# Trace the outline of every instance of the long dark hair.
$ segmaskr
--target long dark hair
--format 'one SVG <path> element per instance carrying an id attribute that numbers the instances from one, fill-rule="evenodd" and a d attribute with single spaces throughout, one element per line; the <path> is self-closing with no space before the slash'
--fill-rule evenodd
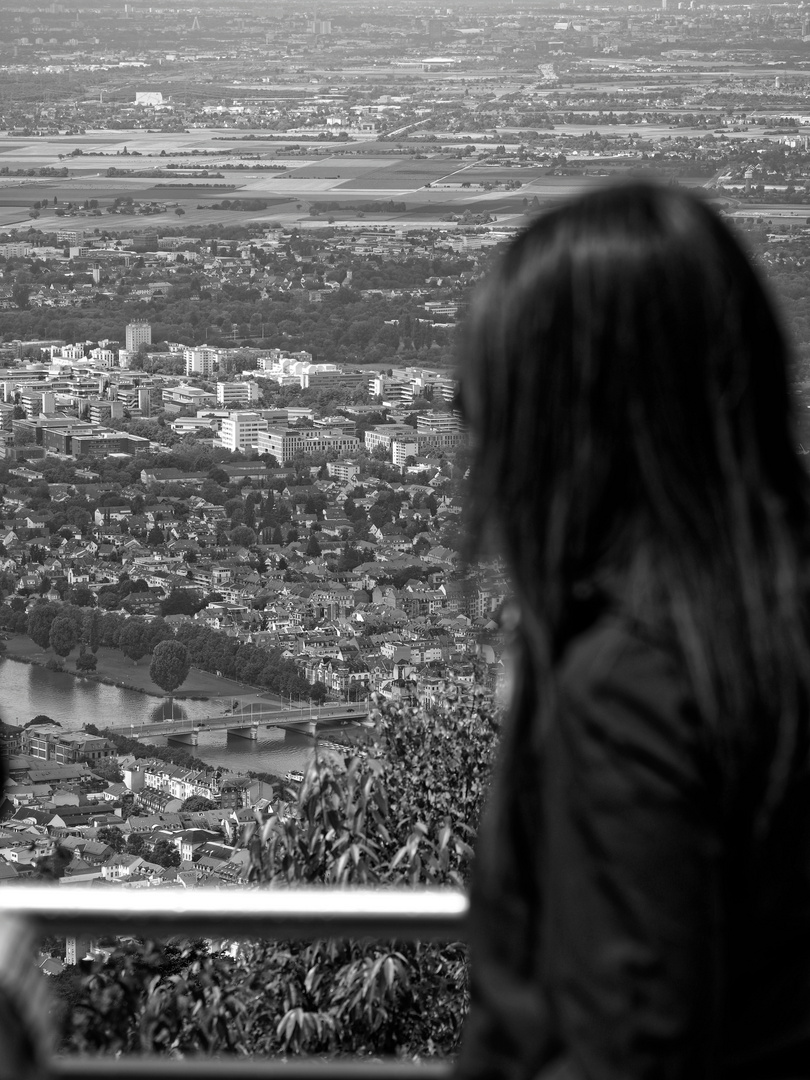
<path id="1" fill-rule="evenodd" d="M 631 615 L 672 635 L 700 707 L 729 760 L 758 722 L 778 729 L 776 774 L 786 770 L 810 678 L 807 614 L 808 483 L 792 429 L 787 345 L 765 288 L 732 232 L 702 199 L 676 187 L 631 184 L 597 190 L 543 215 L 516 239 L 472 306 L 461 362 L 460 401 L 471 431 L 470 523 L 475 539 L 491 532 L 508 564 L 521 608 L 523 689 L 515 709 L 524 714 L 553 689 L 553 668 L 574 596 L 595 587 L 614 596 Z"/>

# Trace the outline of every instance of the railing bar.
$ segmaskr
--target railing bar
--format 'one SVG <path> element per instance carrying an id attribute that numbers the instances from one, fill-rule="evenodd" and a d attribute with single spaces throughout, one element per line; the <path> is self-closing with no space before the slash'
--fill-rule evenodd
<path id="1" fill-rule="evenodd" d="M 203 1059 L 198 1057 L 177 1059 L 150 1056 L 120 1058 L 98 1057 L 54 1058 L 49 1080 L 171 1080 L 228 1080 L 232 1077 L 247 1080 L 260 1077 L 264 1080 L 355 1080 L 449 1080 L 453 1067 L 447 1063 L 414 1064 L 394 1061 L 330 1061 L 306 1060 L 295 1062 L 233 1058 Z"/>
<path id="2" fill-rule="evenodd" d="M 458 940 L 463 937 L 468 905 L 463 892 L 447 889 L 325 888 L 185 889 L 156 887 L 145 889 L 75 886 L 13 886 L 0 889 L 0 916 L 25 917 L 39 933 L 142 934 L 155 937 L 174 936 L 252 937 L 285 940 L 317 937 L 392 938 L 415 940 Z"/>

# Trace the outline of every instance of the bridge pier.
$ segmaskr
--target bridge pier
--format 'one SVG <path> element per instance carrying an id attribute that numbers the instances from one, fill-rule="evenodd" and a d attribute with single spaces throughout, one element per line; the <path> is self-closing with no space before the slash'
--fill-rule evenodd
<path id="1" fill-rule="evenodd" d="M 287 729 L 314 737 L 317 735 L 317 721 L 313 719 L 314 720 L 304 720 L 286 725 Z"/>
<path id="2" fill-rule="evenodd" d="M 234 728 L 227 728 L 227 737 L 234 736 L 254 741 L 258 740 L 258 725 L 254 724 L 249 726 Z"/>
<path id="3" fill-rule="evenodd" d="M 198 746 L 198 731 L 195 729 L 190 731 L 174 733 L 167 733 L 167 741 L 184 745 Z"/>

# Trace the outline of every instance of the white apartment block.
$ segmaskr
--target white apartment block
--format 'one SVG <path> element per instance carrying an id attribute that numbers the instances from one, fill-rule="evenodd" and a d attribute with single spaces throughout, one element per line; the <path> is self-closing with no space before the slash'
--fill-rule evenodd
<path id="1" fill-rule="evenodd" d="M 216 382 L 216 400 L 218 406 L 224 406 L 235 403 L 253 404 L 259 401 L 260 392 L 258 384 L 252 381 L 245 382 Z"/>
<path id="2" fill-rule="evenodd" d="M 136 352 L 141 344 L 151 344 L 151 323 L 144 321 L 136 321 L 126 325 L 126 334 L 125 347 L 128 352 L 132 353 Z"/>
<path id="3" fill-rule="evenodd" d="M 198 375 L 204 378 L 210 378 L 213 373 L 214 366 L 218 361 L 218 351 L 210 346 L 200 346 L 192 348 L 185 348 L 183 352 L 186 376 L 193 375 Z"/>
<path id="4" fill-rule="evenodd" d="M 358 463 L 350 460 L 339 460 L 327 462 L 327 470 L 330 477 L 345 483 L 354 482 L 358 477 L 360 473 L 360 467 Z"/>
<path id="5" fill-rule="evenodd" d="M 124 405 L 119 401 L 107 400 L 89 399 L 87 403 L 88 417 L 91 423 L 102 424 L 111 419 L 118 419 L 123 418 L 124 412 Z"/>
<path id="6" fill-rule="evenodd" d="M 105 368 L 114 368 L 117 364 L 117 354 L 115 350 L 103 348 L 95 348 L 90 351 L 90 359 L 98 366 Z"/>
<path id="7" fill-rule="evenodd" d="M 392 463 L 402 469 L 405 465 L 408 457 L 416 457 L 419 453 L 419 443 L 414 439 L 410 441 L 404 440 L 396 439 L 391 442 L 391 451 Z"/>
<path id="8" fill-rule="evenodd" d="M 162 396 L 164 407 L 194 407 L 199 408 L 214 405 L 215 398 L 213 394 L 200 388 L 184 384 L 171 388 L 167 388 L 162 391 Z"/>
<path id="9" fill-rule="evenodd" d="M 417 414 L 417 432 L 422 433 L 453 432 L 460 432 L 462 429 L 461 416 L 455 411 L 451 413 L 434 412 Z"/>
<path id="10" fill-rule="evenodd" d="M 0 245 L 0 256 L 8 258 L 19 258 L 29 256 L 33 250 L 32 244 L 25 242 L 11 242 Z"/>
<path id="11" fill-rule="evenodd" d="M 42 392 L 30 390 L 22 391 L 20 400 L 20 404 L 24 411 L 27 419 L 31 419 L 42 414 L 49 415 L 55 413 L 55 396 L 53 392 L 48 391 Z"/>
<path id="12" fill-rule="evenodd" d="M 373 397 L 381 397 L 387 400 L 399 402 L 408 402 L 413 400 L 414 394 L 414 384 L 410 377 L 388 376 L 382 373 L 377 373 L 368 376 L 368 392 Z"/>
<path id="13" fill-rule="evenodd" d="M 223 419 L 219 435 L 220 444 L 226 449 L 233 451 L 245 451 L 257 447 L 262 453 L 261 439 L 268 429 L 267 421 L 263 419 L 255 412 L 237 411 Z"/>
<path id="14" fill-rule="evenodd" d="M 156 398 L 156 405 L 161 401 L 161 393 L 159 389 L 148 386 L 118 386 L 111 389 L 111 393 L 114 398 L 125 409 L 139 412 L 141 416 L 146 417 L 151 416 L 153 396 Z"/>
<path id="15" fill-rule="evenodd" d="M 60 353 L 61 359 L 77 360 L 85 358 L 85 348 L 83 343 L 76 343 L 62 346 Z"/>

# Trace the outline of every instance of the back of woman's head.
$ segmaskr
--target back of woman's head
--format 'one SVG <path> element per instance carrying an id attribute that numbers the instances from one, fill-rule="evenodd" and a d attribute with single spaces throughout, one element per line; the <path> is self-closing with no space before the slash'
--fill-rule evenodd
<path id="1" fill-rule="evenodd" d="M 472 308 L 461 366 L 461 401 L 472 435 L 471 524 L 476 536 L 492 525 L 522 601 L 529 631 L 552 651 L 572 590 L 601 578 L 619 582 L 623 603 L 652 607 L 674 628 L 705 701 L 742 697 L 757 681 L 760 698 L 779 679 L 789 638 L 792 670 L 805 643 L 798 587 L 807 521 L 806 484 L 791 431 L 787 347 L 766 292 L 748 258 L 724 223 L 701 199 L 678 188 L 635 184 L 592 192 L 542 216 L 513 243 Z M 748 663 L 751 675 L 732 693 L 740 663 Z M 711 644 L 720 627 L 728 625 L 728 646 Z M 766 626 L 775 616 L 782 620 L 774 634 Z"/>

